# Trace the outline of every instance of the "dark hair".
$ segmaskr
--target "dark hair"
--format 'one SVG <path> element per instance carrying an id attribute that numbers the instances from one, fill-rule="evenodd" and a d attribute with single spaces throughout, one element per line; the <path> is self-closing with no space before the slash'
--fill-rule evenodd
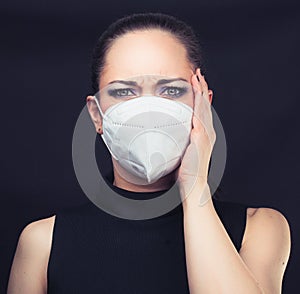
<path id="1" fill-rule="evenodd" d="M 170 15 L 159 13 L 139 13 L 137 14 L 133 14 L 122 18 L 111 24 L 105 32 L 101 35 L 96 44 L 93 51 L 92 57 L 91 70 L 92 74 L 91 78 L 92 82 L 92 86 L 94 93 L 99 92 L 99 79 L 105 65 L 105 60 L 106 54 L 113 43 L 117 38 L 129 32 L 147 29 L 159 29 L 170 33 L 179 40 L 186 50 L 188 60 L 196 69 L 198 66 L 203 74 L 204 70 L 204 66 L 202 58 L 202 51 L 196 34 L 191 27 L 184 22 Z"/>
<path id="2" fill-rule="evenodd" d="M 91 72 L 92 88 L 95 93 L 99 91 L 99 84 L 101 72 L 102 72 L 105 65 L 105 60 L 107 52 L 117 38 L 129 32 L 148 29 L 159 29 L 171 33 L 186 49 L 188 61 L 194 66 L 194 70 L 199 67 L 201 69 L 201 73 L 204 74 L 205 72 L 204 64 L 202 56 L 202 50 L 197 36 L 193 29 L 188 24 L 170 15 L 159 13 L 138 13 L 136 14 L 132 14 L 119 19 L 110 25 L 104 33 L 99 38 L 93 50 L 91 68 Z M 222 189 L 218 186 L 215 192 L 212 196 L 217 199 L 220 199 L 220 193 L 223 193 Z M 210 171 L 211 159 L 208 166 Z"/>

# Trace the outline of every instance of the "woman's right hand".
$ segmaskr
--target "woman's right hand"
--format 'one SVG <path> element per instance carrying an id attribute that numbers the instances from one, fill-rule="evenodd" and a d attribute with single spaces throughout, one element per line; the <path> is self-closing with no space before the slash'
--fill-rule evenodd
<path id="1" fill-rule="evenodd" d="M 200 185 L 204 188 L 207 183 L 209 163 L 216 138 L 216 134 L 213 126 L 213 122 L 211 108 L 212 91 L 208 89 L 208 86 L 204 78 L 201 74 L 199 69 L 197 69 L 196 74 L 193 75 L 191 81 L 194 91 L 194 111 L 192 121 L 192 128 L 190 136 L 190 143 L 186 150 L 182 160 L 181 165 L 177 171 L 181 197 L 182 197 L 182 201 L 191 200 L 189 196 L 196 185 Z M 203 199 L 198 195 L 197 203 L 203 203 L 204 200 L 207 202 L 207 198 Z M 198 75 L 199 81 L 197 78 Z"/>

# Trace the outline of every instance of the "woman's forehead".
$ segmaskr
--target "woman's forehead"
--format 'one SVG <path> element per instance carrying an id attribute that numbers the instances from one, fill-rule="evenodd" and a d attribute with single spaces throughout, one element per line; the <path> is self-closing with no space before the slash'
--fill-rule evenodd
<path id="1" fill-rule="evenodd" d="M 153 30 L 155 31 L 138 32 L 128 33 L 114 41 L 113 45 L 106 54 L 105 66 L 100 78 L 105 84 L 114 79 L 126 79 L 134 76 L 151 75 L 174 76 L 189 79 L 192 73 L 192 68 L 188 60 L 184 46 L 168 33 Z"/>

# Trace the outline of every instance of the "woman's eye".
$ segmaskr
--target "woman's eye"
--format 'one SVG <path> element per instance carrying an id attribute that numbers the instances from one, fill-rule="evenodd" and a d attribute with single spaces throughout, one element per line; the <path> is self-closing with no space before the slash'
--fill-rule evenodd
<path id="1" fill-rule="evenodd" d="M 123 88 L 121 89 L 117 89 L 109 90 L 109 95 L 115 97 L 115 98 L 122 97 L 127 97 L 136 96 L 136 94 L 135 94 L 133 89 L 127 88 Z"/>
<path id="2" fill-rule="evenodd" d="M 171 98 L 177 98 L 181 96 L 186 92 L 184 88 L 174 87 L 169 87 L 165 88 L 162 92 L 161 95 L 170 97 Z"/>

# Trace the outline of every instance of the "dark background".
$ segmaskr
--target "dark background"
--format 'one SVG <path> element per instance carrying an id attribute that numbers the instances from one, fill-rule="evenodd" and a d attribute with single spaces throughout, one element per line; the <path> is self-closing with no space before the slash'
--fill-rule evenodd
<path id="1" fill-rule="evenodd" d="M 270 207 L 281 211 L 289 221 L 292 234 L 292 249 L 283 284 L 283 294 L 297 293 L 300 266 L 299 249 L 300 238 L 299 211 L 300 183 L 299 168 L 300 161 L 299 116 L 299 28 L 300 14 L 296 1 L 253 0 L 249 1 L 231 0 L 209 0 L 193 2 L 184 1 L 180 2 L 156 0 L 148 1 L 48 1 L 11 1 L 2 6 L 0 14 L 1 28 L 1 135 L 0 276 L 0 292 L 5 293 L 10 268 L 20 232 L 29 222 L 52 215 L 59 208 L 83 203 L 89 201 L 79 187 L 73 168 L 71 148 L 73 131 L 78 116 L 85 104 L 85 97 L 92 93 L 90 79 L 90 58 L 93 46 L 103 30 L 113 21 L 122 16 L 133 12 L 158 11 L 175 15 L 192 25 L 200 37 L 205 55 L 207 71 L 205 76 L 210 86 L 214 91 L 213 105 L 221 120 L 226 134 L 228 149 L 226 169 L 222 182 L 224 193 L 223 198 L 229 201 L 237 201 L 256 207 Z"/>

